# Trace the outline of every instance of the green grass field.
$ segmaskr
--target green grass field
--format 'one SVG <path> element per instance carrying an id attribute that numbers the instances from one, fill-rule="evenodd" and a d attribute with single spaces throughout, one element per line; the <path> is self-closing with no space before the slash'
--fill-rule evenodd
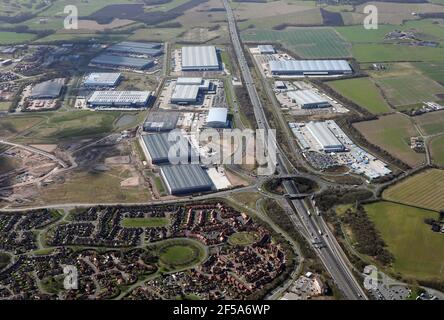
<path id="1" fill-rule="evenodd" d="M 335 81 L 327 82 L 327 84 L 340 94 L 366 109 L 374 114 L 379 114 L 389 112 L 390 108 L 371 79 L 367 78 L 357 78 L 355 79 L 339 80 Z"/>
<path id="2" fill-rule="evenodd" d="M 409 205 L 421 207 L 427 209 L 439 211 L 440 210 L 444 210 L 444 170 L 434 169 L 430 169 L 403 180 L 395 185 L 390 187 L 383 192 L 383 198 L 389 200 Z"/>
<path id="3" fill-rule="evenodd" d="M 164 266 L 169 270 L 188 268 L 201 262 L 206 258 L 206 252 L 204 246 L 200 243 L 196 241 L 188 239 L 174 239 L 172 240 L 168 240 L 161 244 L 160 243 L 159 255 L 159 259 L 162 265 Z"/>
<path id="4" fill-rule="evenodd" d="M 387 202 L 379 202 L 365 206 L 366 211 L 380 233 L 388 247 L 388 250 L 394 255 L 395 259 L 392 268 L 393 272 L 401 274 L 406 277 L 418 279 L 435 279 L 444 280 L 444 274 L 443 270 L 444 264 L 444 238 L 442 234 L 432 232 L 429 225 L 424 223 L 424 218 L 438 218 L 438 214 L 435 212 Z"/>
<path id="5" fill-rule="evenodd" d="M 439 83 L 444 85 L 444 61 L 434 61 L 430 62 L 422 62 L 414 63 L 414 65 L 426 75 Z"/>
<path id="6" fill-rule="evenodd" d="M 45 118 L 38 116 L 10 116 L 8 117 L 0 118 L 0 137 L 5 137 L 19 133 L 29 129 L 35 125 L 43 121 Z"/>
<path id="7" fill-rule="evenodd" d="M 433 139 L 430 144 L 431 154 L 434 163 L 440 166 L 444 166 L 444 136 L 438 136 L 440 137 L 433 138 Z"/>
<path id="8" fill-rule="evenodd" d="M 151 228 L 162 227 L 168 225 L 170 222 L 169 218 L 151 217 L 149 218 L 124 218 L 121 223 L 123 227 L 128 228 Z"/>
<path id="9" fill-rule="evenodd" d="M 0 31 L 0 45 L 16 44 L 28 42 L 35 38 L 35 35 L 30 33 L 20 33 L 4 31 Z"/>
<path id="10" fill-rule="evenodd" d="M 229 237 L 229 243 L 232 245 L 247 246 L 252 244 L 256 241 L 258 240 L 258 236 L 256 233 L 248 232 L 237 232 L 239 233 L 235 233 Z"/>
<path id="11" fill-rule="evenodd" d="M 289 28 L 283 31 L 267 30 L 249 30 L 242 32 L 241 36 L 244 41 L 257 42 L 279 42 L 303 58 L 332 58 L 349 57 L 351 56 L 349 44 L 332 28 Z"/>
<path id="12" fill-rule="evenodd" d="M 444 111 L 440 111 L 436 112 L 433 112 L 424 114 L 420 116 L 415 117 L 415 120 L 417 124 L 419 124 L 423 132 L 427 135 L 431 135 L 438 134 L 444 132 Z"/>
<path id="13" fill-rule="evenodd" d="M 417 131 L 409 119 L 405 116 L 398 114 L 391 115 L 383 116 L 376 120 L 355 123 L 354 125 L 364 136 L 371 143 L 379 146 L 394 156 L 400 159 L 411 166 L 415 166 L 425 161 L 424 155 L 417 153 L 410 148 L 410 137 L 419 135 Z"/>

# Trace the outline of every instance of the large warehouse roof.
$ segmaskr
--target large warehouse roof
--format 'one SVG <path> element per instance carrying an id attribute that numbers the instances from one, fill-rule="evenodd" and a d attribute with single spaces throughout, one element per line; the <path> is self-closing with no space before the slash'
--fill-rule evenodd
<path id="1" fill-rule="evenodd" d="M 196 101 L 199 91 L 199 86 L 197 85 L 176 85 L 172 95 L 171 97 L 171 101 L 173 102 L 188 101 Z"/>
<path id="2" fill-rule="evenodd" d="M 32 89 L 30 96 L 32 98 L 55 98 L 59 96 L 64 85 L 65 78 L 58 78 L 57 79 L 49 80 L 35 85 Z"/>
<path id="3" fill-rule="evenodd" d="M 90 73 L 86 78 L 84 82 L 84 85 L 89 86 L 113 86 L 117 85 L 121 77 L 121 73 Z"/>
<path id="4" fill-rule="evenodd" d="M 160 134 L 155 134 L 143 135 L 142 138 L 147 152 L 150 159 L 153 164 L 162 164 L 169 163 L 169 152 L 173 147 L 177 150 L 187 150 L 188 154 L 182 158 L 183 162 L 187 162 L 192 152 L 192 148 L 188 141 L 185 137 L 180 137 L 177 142 L 175 141 L 169 141 L 169 133 L 164 133 Z M 175 156 L 180 156 L 178 154 L 174 155 Z"/>
<path id="5" fill-rule="evenodd" d="M 92 60 L 91 63 L 101 65 L 99 64 L 106 65 L 113 65 L 126 67 L 143 69 L 153 64 L 153 61 L 149 59 L 127 57 L 110 55 L 102 54 Z"/>
<path id="6" fill-rule="evenodd" d="M 112 46 L 107 49 L 109 51 L 134 54 L 139 54 L 152 56 L 156 56 L 162 54 L 162 50 L 160 49 L 161 45 L 160 43 L 149 43 L 129 42 L 122 42 Z"/>
<path id="7" fill-rule="evenodd" d="M 329 128 L 326 122 L 309 122 L 306 126 L 311 134 L 325 151 L 339 151 L 344 149 L 344 147 L 337 137 L 333 133 Z"/>
<path id="8" fill-rule="evenodd" d="M 215 69 L 219 69 L 219 63 L 215 46 L 193 46 L 189 47 L 182 47 L 182 70 L 194 70 Z"/>
<path id="9" fill-rule="evenodd" d="M 313 91 L 306 89 L 308 90 L 303 90 L 289 91 L 287 94 L 291 99 L 296 101 L 297 104 L 302 106 L 309 105 L 318 105 L 329 104 L 328 100 L 327 99 L 320 96 L 320 95 Z"/>
<path id="10" fill-rule="evenodd" d="M 207 119 L 207 123 L 209 126 L 214 125 L 222 125 L 227 123 L 228 108 L 211 108 L 209 111 Z"/>
<path id="11" fill-rule="evenodd" d="M 151 112 L 148 116 L 143 126 L 144 131 L 149 131 L 153 132 L 166 131 L 172 130 L 175 128 L 179 118 L 179 112 Z"/>
<path id="12" fill-rule="evenodd" d="M 95 91 L 88 100 L 88 104 L 93 105 L 146 105 L 152 93 L 148 91 Z"/>
<path id="13" fill-rule="evenodd" d="M 351 72 L 352 70 L 350 66 L 346 60 L 287 60 L 283 61 L 269 61 L 270 68 L 272 72 L 285 72 L 287 71 L 292 72 L 296 71 L 309 73 L 312 72 Z"/>
<path id="14" fill-rule="evenodd" d="M 206 171 L 196 164 L 191 164 L 187 165 L 165 166 L 161 166 L 161 173 L 168 190 L 172 194 L 186 194 L 198 192 L 211 191 L 213 188 L 213 184 L 211 180 Z"/>
<path id="15" fill-rule="evenodd" d="M 199 77 L 178 77 L 176 83 L 176 84 L 183 85 L 201 85 L 203 81 L 203 78 Z"/>

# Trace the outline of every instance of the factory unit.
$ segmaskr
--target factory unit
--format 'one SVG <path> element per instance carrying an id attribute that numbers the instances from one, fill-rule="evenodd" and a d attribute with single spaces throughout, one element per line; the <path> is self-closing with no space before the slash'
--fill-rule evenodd
<path id="1" fill-rule="evenodd" d="M 58 79 L 47 80 L 49 81 L 42 82 L 33 86 L 31 92 L 29 96 L 30 99 L 54 99 L 60 96 L 61 93 L 64 86 L 65 80 L 64 78 L 56 78 Z"/>
<path id="2" fill-rule="evenodd" d="M 305 90 L 301 90 L 291 91 L 287 92 L 288 97 L 295 103 L 303 109 L 326 108 L 332 106 L 328 99 L 322 97 L 317 93 L 312 90 L 307 89 Z"/>
<path id="3" fill-rule="evenodd" d="M 150 59 L 144 58 L 138 58 L 119 56 L 102 54 L 91 60 L 91 64 L 94 65 L 115 68 L 123 68 L 141 70 L 150 68 L 154 66 L 154 61 Z"/>
<path id="4" fill-rule="evenodd" d="M 169 193 L 173 195 L 181 195 L 202 192 L 208 192 L 214 190 L 214 185 L 207 173 L 200 165 L 194 164 L 183 164 L 185 165 L 164 166 L 160 166 L 161 176 Z"/>
<path id="5" fill-rule="evenodd" d="M 216 48 L 213 46 L 190 46 L 188 47 L 182 47 L 181 54 L 182 63 L 181 66 L 183 71 L 201 71 L 220 70 L 220 64 Z"/>
<path id="6" fill-rule="evenodd" d="M 214 90 L 214 85 L 208 80 L 204 80 L 201 78 L 192 78 L 182 77 L 177 79 L 171 98 L 170 102 L 174 104 L 190 104 L 198 102 L 199 95 Z"/>
<path id="7" fill-rule="evenodd" d="M 278 61 L 270 61 L 269 63 L 270 71 L 272 75 L 287 75 L 310 76 L 342 75 L 349 74 L 353 72 L 349 64 L 346 60 L 282 60 Z"/>
<path id="8" fill-rule="evenodd" d="M 161 132 L 170 131 L 176 128 L 177 123 L 179 119 L 179 112 L 151 112 L 148 116 L 146 120 L 143 125 L 143 130 L 146 132 Z"/>
<path id="9" fill-rule="evenodd" d="M 228 113 L 228 109 L 226 108 L 211 108 L 209 111 L 207 118 L 206 125 L 207 127 L 216 128 L 225 128 L 229 127 Z"/>
<path id="10" fill-rule="evenodd" d="M 164 51 L 161 49 L 162 43 L 147 43 L 133 42 L 125 41 L 120 43 L 113 45 L 107 49 L 108 52 L 128 54 L 141 55 L 149 56 L 153 57 L 161 55 Z"/>
<path id="11" fill-rule="evenodd" d="M 94 108 L 98 107 L 119 108 L 143 108 L 148 106 L 152 97 L 151 92 L 147 91 L 95 91 L 87 100 L 88 106 Z"/>
<path id="12" fill-rule="evenodd" d="M 314 138 L 321 148 L 321 150 L 327 153 L 336 152 L 342 152 L 346 150 L 344 146 L 329 128 L 327 122 L 309 122 L 306 126 L 307 129 Z"/>
<path id="13" fill-rule="evenodd" d="M 95 88 L 109 88 L 116 87 L 120 82 L 122 78 L 121 73 L 90 73 L 85 79 L 83 83 L 84 87 Z"/>
<path id="14" fill-rule="evenodd" d="M 260 54 L 275 54 L 276 52 L 276 51 L 272 45 L 258 45 L 257 49 L 259 50 Z"/>
<path id="15" fill-rule="evenodd" d="M 178 157 L 178 159 L 185 163 L 189 161 L 192 155 L 196 155 L 189 142 L 185 137 L 181 136 L 175 141 L 169 141 L 169 133 L 160 133 L 158 134 L 154 134 L 142 135 L 141 140 L 141 145 L 146 157 L 150 163 L 156 165 L 169 164 L 170 162 L 169 152 L 172 150 L 171 156 Z M 174 154 L 174 150 L 179 151 L 186 153 L 183 157 L 182 153 L 178 153 Z"/>

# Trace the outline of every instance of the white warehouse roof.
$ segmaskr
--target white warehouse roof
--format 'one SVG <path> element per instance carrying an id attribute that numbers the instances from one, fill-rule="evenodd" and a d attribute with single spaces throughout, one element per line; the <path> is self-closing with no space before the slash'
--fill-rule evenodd
<path id="1" fill-rule="evenodd" d="M 84 82 L 84 85 L 89 86 L 115 86 L 118 82 L 121 76 L 121 73 L 90 73 L 86 78 Z"/>
<path id="2" fill-rule="evenodd" d="M 224 124 L 227 122 L 228 110 L 227 108 L 211 108 L 209 111 L 207 119 L 207 124 L 211 125 L 212 124 Z"/>
<path id="3" fill-rule="evenodd" d="M 296 72 L 307 73 L 314 72 L 312 73 L 321 72 L 349 73 L 353 71 L 352 70 L 349 64 L 346 60 L 286 60 L 282 61 L 269 61 L 270 70 L 273 72 Z"/>
<path id="4" fill-rule="evenodd" d="M 309 122 L 306 126 L 309 131 L 319 144 L 325 152 L 338 151 L 342 151 L 344 148 L 343 144 L 339 140 L 333 133 L 329 128 L 326 122 Z"/>
<path id="5" fill-rule="evenodd" d="M 199 90 L 199 85 L 176 85 L 172 95 L 171 98 L 171 102 L 190 101 L 196 101 L 198 96 Z"/>
<path id="6" fill-rule="evenodd" d="M 290 99 L 294 100 L 297 104 L 302 106 L 309 105 L 319 105 L 330 104 L 328 100 L 327 99 L 320 96 L 320 95 L 313 91 L 306 89 L 308 90 L 303 90 L 291 91 L 287 93 Z"/>
<path id="7" fill-rule="evenodd" d="M 189 47 L 182 47 L 182 70 L 212 70 L 219 69 L 219 63 L 215 46 L 191 46 Z"/>
<path id="8" fill-rule="evenodd" d="M 93 105 L 146 105 L 152 93 L 148 91 L 95 91 L 88 100 L 88 104 Z"/>
<path id="9" fill-rule="evenodd" d="M 203 81 L 204 80 L 200 77 L 178 77 L 176 83 L 176 84 L 185 85 L 201 85 Z"/>

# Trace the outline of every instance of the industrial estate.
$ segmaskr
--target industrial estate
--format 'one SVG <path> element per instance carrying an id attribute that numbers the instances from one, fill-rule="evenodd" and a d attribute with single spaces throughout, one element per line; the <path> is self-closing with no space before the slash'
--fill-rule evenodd
<path id="1" fill-rule="evenodd" d="M 364 28 L 367 1 L 132 0 L 102 1 L 23 0 L 16 3 L 0 0 L 0 300 L 277 300 L 393 300 L 444 300 L 444 79 L 444 4 L 439 1 L 373 1 L 379 11 L 379 29 Z M 72 2 L 79 10 L 78 28 L 66 29 L 64 7 Z M 71 266 L 80 274 L 74 286 L 66 287 L 64 266 Z M 262 162 L 257 154 L 273 152 L 269 144 L 261 151 L 261 138 L 276 144 L 275 155 Z M 269 174 L 260 173 L 267 165 L 273 168 Z M 367 279 L 377 276 L 370 286 Z"/>

